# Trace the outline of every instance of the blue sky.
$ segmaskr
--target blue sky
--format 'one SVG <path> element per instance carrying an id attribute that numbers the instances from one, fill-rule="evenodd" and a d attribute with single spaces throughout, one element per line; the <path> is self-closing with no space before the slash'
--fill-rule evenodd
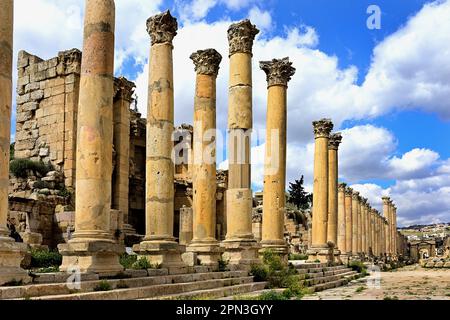
<path id="1" fill-rule="evenodd" d="M 228 67 L 226 30 L 230 23 L 249 17 L 261 30 L 254 45 L 254 129 L 265 129 L 266 93 L 265 78 L 257 62 L 264 59 L 279 58 L 289 55 L 298 71 L 290 83 L 288 109 L 288 157 L 287 180 L 291 181 L 304 173 L 307 188 L 312 188 L 312 172 L 313 139 L 311 122 L 322 117 L 333 118 L 336 130 L 342 131 L 344 138 L 340 153 L 340 180 L 347 182 L 369 199 L 376 208 L 381 208 L 381 196 L 390 195 L 397 204 L 400 224 L 405 224 L 450 221 L 450 147 L 446 140 L 450 133 L 450 1 L 388 0 L 343 0 L 339 1 L 319 0 L 268 0 L 184 0 L 166 1 L 144 0 L 116 0 L 116 75 L 124 75 L 136 82 L 140 109 L 145 115 L 148 61 L 149 38 L 145 31 L 145 20 L 151 15 L 169 8 L 178 19 L 180 27 L 174 42 L 175 98 L 176 123 L 192 122 L 192 106 L 194 87 L 194 70 L 188 55 L 196 50 L 214 46 L 224 57 L 218 79 L 218 129 L 226 129 Z M 57 51 L 81 46 L 82 37 L 83 0 L 58 1 L 54 0 L 16 0 L 16 38 L 15 53 L 21 48 L 47 59 L 56 55 Z M 262 188 L 264 141 L 253 147 L 253 187 L 255 191 Z M 369 30 L 365 24 L 369 16 L 366 12 L 369 5 L 378 5 L 382 12 L 380 30 Z M 219 165 L 226 169 L 226 161 Z"/>

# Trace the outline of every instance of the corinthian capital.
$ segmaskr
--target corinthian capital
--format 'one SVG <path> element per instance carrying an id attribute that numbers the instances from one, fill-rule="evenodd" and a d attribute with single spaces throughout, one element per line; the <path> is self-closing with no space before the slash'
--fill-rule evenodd
<path id="1" fill-rule="evenodd" d="M 329 149 L 338 150 L 340 143 L 341 145 L 342 139 L 342 134 L 340 133 L 335 133 L 331 135 L 330 136 L 329 145 Z"/>
<path id="2" fill-rule="evenodd" d="M 315 138 L 329 138 L 330 134 L 330 133 L 333 129 L 334 125 L 330 119 L 321 119 L 323 120 L 315 121 L 313 122 Z"/>
<path id="3" fill-rule="evenodd" d="M 357 200 L 361 199 L 360 198 L 360 196 L 359 192 L 355 191 L 353 191 L 352 198 L 352 199 Z"/>
<path id="4" fill-rule="evenodd" d="M 253 43 L 255 37 L 260 31 L 247 19 L 233 24 L 228 28 L 228 36 L 230 51 L 230 56 L 236 53 L 252 53 Z"/>
<path id="5" fill-rule="evenodd" d="M 291 79 L 291 78 L 295 73 L 296 69 L 292 66 L 292 62 L 290 62 L 288 57 L 281 59 L 274 59 L 270 61 L 260 61 L 260 67 L 266 74 L 267 78 L 268 86 L 281 85 L 286 86 Z"/>
<path id="6" fill-rule="evenodd" d="M 114 82 L 114 86 L 115 98 L 121 98 L 131 103 L 133 99 L 132 96 L 134 92 L 135 87 L 136 87 L 134 83 L 129 81 L 126 78 L 122 77 L 118 77 L 120 78 L 116 78 Z"/>
<path id="7" fill-rule="evenodd" d="M 200 50 L 194 53 L 189 57 L 193 60 L 197 74 L 212 75 L 217 76 L 220 67 L 219 66 L 222 60 L 222 56 L 214 49 L 208 49 L 204 50 Z"/>
<path id="8" fill-rule="evenodd" d="M 353 194 L 353 189 L 349 187 L 346 187 L 345 192 L 346 196 L 352 196 Z"/>
<path id="9" fill-rule="evenodd" d="M 388 197 L 382 197 L 383 204 L 388 205 L 391 203 L 391 199 Z"/>
<path id="10" fill-rule="evenodd" d="M 157 15 L 150 17 L 147 21 L 147 31 L 151 37 L 151 41 L 152 45 L 162 43 L 172 43 L 173 38 L 177 35 L 177 31 L 178 27 L 177 19 L 172 16 L 169 10 Z"/>
<path id="11" fill-rule="evenodd" d="M 344 193 L 345 193 L 347 186 L 347 184 L 345 183 L 339 183 L 338 186 L 338 191 Z"/>

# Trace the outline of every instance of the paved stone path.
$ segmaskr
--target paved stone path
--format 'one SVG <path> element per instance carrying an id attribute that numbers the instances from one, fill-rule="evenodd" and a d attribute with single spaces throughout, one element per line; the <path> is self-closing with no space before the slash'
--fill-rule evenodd
<path id="1" fill-rule="evenodd" d="M 450 269 L 425 269 L 415 264 L 415 266 L 410 266 L 390 272 L 382 272 L 380 273 L 372 272 L 370 276 L 363 279 L 359 279 L 352 282 L 346 286 L 328 290 L 303 297 L 303 300 L 387 300 L 391 299 L 406 300 L 450 300 Z"/>

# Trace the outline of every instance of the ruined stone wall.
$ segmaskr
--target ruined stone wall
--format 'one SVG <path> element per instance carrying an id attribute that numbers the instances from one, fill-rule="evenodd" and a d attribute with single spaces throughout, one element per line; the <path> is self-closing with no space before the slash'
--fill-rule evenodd
<path id="1" fill-rule="evenodd" d="M 17 107 L 15 146 L 15 157 L 42 161 L 52 164 L 56 170 L 64 173 L 66 187 L 73 187 L 75 183 L 75 165 L 76 121 L 80 75 L 81 54 L 79 50 L 74 49 L 67 51 L 60 52 L 57 57 L 47 60 L 43 60 L 24 51 L 20 51 L 18 60 Z"/>

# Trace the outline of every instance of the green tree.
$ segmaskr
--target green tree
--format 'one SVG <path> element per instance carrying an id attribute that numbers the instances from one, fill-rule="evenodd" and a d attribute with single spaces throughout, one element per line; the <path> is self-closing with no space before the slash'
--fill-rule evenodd
<path id="1" fill-rule="evenodd" d="M 312 200 L 312 194 L 306 192 L 303 185 L 304 183 L 304 176 L 302 175 L 300 179 L 290 183 L 289 190 L 289 196 L 288 203 L 295 205 L 298 209 L 302 210 L 306 210 L 310 208 L 311 208 Z"/>
<path id="2" fill-rule="evenodd" d="M 11 143 L 10 146 L 10 160 L 13 160 L 14 158 L 15 143 Z"/>

